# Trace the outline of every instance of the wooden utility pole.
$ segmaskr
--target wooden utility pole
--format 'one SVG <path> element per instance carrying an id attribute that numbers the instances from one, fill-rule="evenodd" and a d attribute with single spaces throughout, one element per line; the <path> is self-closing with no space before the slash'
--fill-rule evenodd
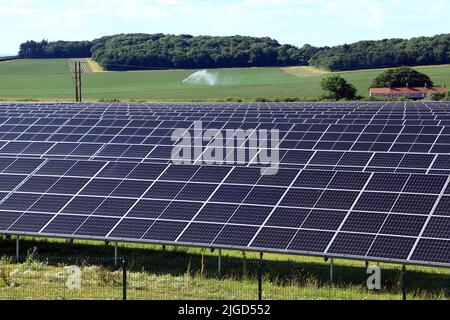
<path id="1" fill-rule="evenodd" d="M 81 102 L 82 100 L 82 78 L 81 73 L 82 75 L 81 63 L 80 61 L 76 61 L 74 62 L 75 84 L 76 102 Z"/>
<path id="2" fill-rule="evenodd" d="M 79 78 L 79 90 L 78 88 L 79 96 L 79 102 L 82 102 L 82 74 L 81 63 L 82 62 L 78 61 L 79 67 L 78 66 Z"/>

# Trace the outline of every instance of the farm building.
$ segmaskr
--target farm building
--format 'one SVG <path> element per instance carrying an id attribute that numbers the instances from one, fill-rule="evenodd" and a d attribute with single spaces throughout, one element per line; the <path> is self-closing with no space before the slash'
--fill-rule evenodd
<path id="1" fill-rule="evenodd" d="M 406 97 L 412 99 L 423 99 L 427 97 L 430 93 L 435 92 L 441 92 L 446 91 L 446 88 L 442 86 L 437 86 L 433 87 L 402 87 L 380 88 L 370 88 L 370 96 L 378 97 L 393 98 Z"/>

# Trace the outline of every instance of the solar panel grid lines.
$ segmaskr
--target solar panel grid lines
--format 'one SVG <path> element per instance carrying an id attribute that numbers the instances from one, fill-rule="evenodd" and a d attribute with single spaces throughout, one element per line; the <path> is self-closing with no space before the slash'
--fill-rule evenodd
<path id="1" fill-rule="evenodd" d="M 41 226 L 40 235 L 151 243 L 180 244 L 207 247 L 233 248 L 324 256 L 329 255 L 369 260 L 425 264 L 450 265 L 450 254 L 446 253 L 449 234 L 437 224 L 447 224 L 449 166 L 445 146 L 450 130 L 449 112 L 440 104 L 393 104 L 389 103 L 339 104 L 259 104 L 214 104 L 210 106 L 191 104 L 106 105 L 98 106 L 42 105 L 40 114 L 34 114 L 35 105 L 11 112 L 7 119 L 0 119 L 0 138 L 5 140 L 0 146 L 0 167 L 10 174 L 0 173 L 3 189 L 1 197 L 14 195 L 27 201 L 25 211 L 7 212 L 0 206 L 2 230 L 20 214 L 24 217 L 13 232 L 27 234 Z M 188 130 L 197 119 L 205 119 L 204 128 L 234 129 L 279 128 L 287 149 L 281 150 L 280 175 L 274 178 L 260 176 L 260 168 L 254 163 L 222 169 L 214 176 L 210 175 L 221 166 L 199 166 L 184 170 L 171 165 L 169 135 L 177 126 Z M 28 134 L 20 141 L 16 135 L 28 125 L 38 123 L 38 127 L 30 131 L 47 132 L 65 141 L 40 141 L 49 135 L 32 136 Z M 348 151 L 349 143 L 355 144 L 362 137 L 368 141 L 357 146 L 363 150 Z M 36 156 L 47 163 L 37 172 L 29 172 L 37 165 Z M 23 167 L 28 180 L 17 187 L 22 178 L 15 171 Z M 46 151 L 59 149 L 66 153 L 53 156 Z M 98 140 L 108 129 L 111 136 Z M 58 130 L 39 128 L 49 124 Z M 315 151 L 310 143 L 323 148 Z M 152 143 L 146 146 L 143 142 L 151 138 Z M 49 233 L 63 228 L 63 233 Z M 91 182 L 99 184 L 98 192 Z M 310 198 L 297 198 L 302 194 Z M 49 162 L 54 169 L 49 172 Z"/>
<path id="2" fill-rule="evenodd" d="M 234 168 L 228 172 L 228 173 L 222 180 L 210 196 L 197 213 L 193 216 L 191 220 L 188 224 L 179 235 L 176 240 L 177 241 L 181 240 L 180 239 L 183 235 L 194 222 L 198 216 L 201 211 L 202 211 L 209 201 L 211 201 L 217 192 L 223 184 L 233 172 Z"/>
<path id="3" fill-rule="evenodd" d="M 138 204 L 143 198 L 146 193 L 155 185 L 156 181 L 158 181 L 165 173 L 169 168 L 169 166 L 167 166 L 161 173 L 153 183 L 146 189 L 145 193 L 142 194 L 138 201 L 137 200 L 134 204 L 126 213 L 117 223 L 111 230 L 107 235 L 107 237 L 111 235 L 119 226 L 130 213 Z M 145 235 L 151 227 L 153 224 L 152 225 L 148 227 L 145 233 L 142 233 Z"/>
<path id="4" fill-rule="evenodd" d="M 435 212 L 445 192 L 449 186 L 450 184 L 450 177 L 449 175 L 445 184 L 440 193 L 438 198 L 431 211 L 426 221 L 423 225 L 422 229 L 409 255 L 408 256 L 408 260 L 412 259 L 413 254 L 425 232 L 431 219 Z"/>
<path id="5" fill-rule="evenodd" d="M 286 190 L 286 191 L 280 199 L 279 201 L 276 205 L 274 209 L 269 215 L 263 223 L 256 234 L 253 237 L 249 243 L 249 247 L 251 247 L 261 232 L 262 232 L 263 228 L 270 220 L 272 216 L 276 210 L 281 204 L 283 202 L 287 195 L 293 187 L 303 171 L 300 171 L 297 175 L 295 179 L 294 179 Z M 313 157 L 311 157 L 307 163 L 308 165 L 313 158 Z"/>
<path id="6" fill-rule="evenodd" d="M 367 180 L 364 186 L 361 190 L 361 191 L 358 195 L 358 196 L 352 205 L 348 213 L 344 219 L 339 227 L 339 228 L 333 237 L 325 250 L 325 253 L 327 253 L 330 249 L 333 243 L 337 236 L 341 231 L 347 220 L 350 214 L 354 209 L 357 203 L 361 197 L 365 190 L 369 184 L 374 175 L 374 173 L 373 172 Z"/>
<path id="7" fill-rule="evenodd" d="M 80 195 L 80 194 L 89 184 L 91 182 L 96 178 L 99 173 L 103 171 L 103 170 L 108 164 L 109 163 L 105 163 L 97 173 L 90 178 L 88 182 L 80 189 L 78 191 L 71 199 L 71 200 L 66 203 L 57 213 L 57 214 L 61 214 L 66 209 L 69 204 L 73 200 L 78 196 Z M 54 220 L 57 216 L 56 214 L 55 216 L 38 232 L 40 233 L 48 227 Z M 76 233 L 77 229 L 73 232 Z"/>
<path id="8" fill-rule="evenodd" d="M 7 200 L 11 198 L 12 194 L 13 196 L 17 190 L 26 183 L 31 176 L 30 174 L 29 176 L 24 178 L 24 180 L 19 183 L 13 190 L 0 201 L 0 205 L 3 205 Z M 23 217 L 24 213 L 20 214 L 19 213 L 13 223 L 12 222 L 8 229 L 12 226 L 14 225 Z M 33 173 L 37 172 L 48 160 L 44 160 L 32 173 Z M 36 201 L 38 200 L 37 198 Z"/>

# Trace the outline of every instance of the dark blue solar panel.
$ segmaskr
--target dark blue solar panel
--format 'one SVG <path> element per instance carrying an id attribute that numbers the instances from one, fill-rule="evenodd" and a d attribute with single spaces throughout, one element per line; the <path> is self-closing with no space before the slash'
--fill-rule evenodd
<path id="1" fill-rule="evenodd" d="M 317 202 L 322 194 L 322 190 L 300 189 L 291 189 L 284 198 L 280 206 L 295 207 L 312 208 Z"/>
<path id="2" fill-rule="evenodd" d="M 25 174 L 29 174 L 36 170 L 44 161 L 45 160 L 37 159 L 18 159 L 13 163 L 6 169 L 2 172 L 6 173 Z"/>
<path id="3" fill-rule="evenodd" d="M 355 207 L 355 210 L 367 211 L 386 212 L 390 212 L 397 200 L 399 195 L 394 193 L 367 192 L 366 192 L 361 195 Z"/>
<path id="4" fill-rule="evenodd" d="M 421 175 L 412 175 L 403 191 L 405 192 L 414 193 L 436 194 L 440 194 L 442 191 L 448 178 L 449 177 L 443 176 Z"/>
<path id="5" fill-rule="evenodd" d="M 70 170 L 71 167 L 76 164 L 76 161 L 58 160 L 49 160 L 46 164 L 41 167 L 37 172 L 37 174 L 44 175 L 63 175 Z"/>
<path id="6" fill-rule="evenodd" d="M 138 164 L 134 169 L 128 176 L 127 178 L 130 179 L 156 180 L 166 168 L 167 166 L 168 165 L 158 164 Z"/>
<path id="7" fill-rule="evenodd" d="M 181 166 L 173 165 L 168 168 L 160 178 L 161 180 L 170 181 L 189 181 L 199 169 L 201 167 L 193 166 Z"/>
<path id="8" fill-rule="evenodd" d="M 138 164 L 132 163 L 109 163 L 98 175 L 98 177 L 103 178 L 113 178 L 122 179 L 127 177 L 133 170 L 136 166 Z"/>
<path id="9" fill-rule="evenodd" d="M 386 220 L 387 214 L 383 213 L 351 212 L 346 221 L 341 231 L 355 232 L 368 233 L 372 233 L 377 234 L 380 230 Z"/>
<path id="10" fill-rule="evenodd" d="M 393 209 L 393 212 L 400 213 L 421 214 L 428 215 L 431 211 L 437 200 L 437 196 L 422 195 L 408 194 L 401 194 L 396 204 Z"/>
<path id="11" fill-rule="evenodd" d="M 384 191 L 401 192 L 404 188 L 405 185 L 409 178 L 409 175 L 401 174 L 395 174 L 375 173 L 371 179 L 366 189 L 372 191 Z"/>
<path id="12" fill-rule="evenodd" d="M 11 191 L 18 187 L 22 181 L 26 178 L 26 176 L 16 175 L 2 175 L 4 174 L 0 175 L 0 191 Z"/>
<path id="13" fill-rule="evenodd" d="M 326 188 L 336 173 L 332 171 L 315 171 L 305 170 L 302 171 L 294 184 L 295 187 L 314 188 Z"/>
<path id="14" fill-rule="evenodd" d="M 418 244 L 412 256 L 412 260 L 417 261 L 429 262 L 446 263 L 450 263 L 450 241 L 427 239 L 421 239 Z"/>
<path id="15" fill-rule="evenodd" d="M 174 242 L 189 223 L 185 222 L 165 221 L 156 221 L 154 225 L 150 228 L 143 238 L 148 240 L 163 241 L 167 241 Z"/>
<path id="16" fill-rule="evenodd" d="M 190 183 L 185 186 L 182 191 L 178 194 L 177 199 L 178 200 L 202 201 L 207 201 L 214 191 L 218 186 L 219 185 L 207 184 L 198 184 Z"/>
<path id="17" fill-rule="evenodd" d="M 148 181 L 124 181 L 117 187 L 111 195 L 112 196 L 121 197 L 140 198 L 148 189 L 152 184 L 154 182 Z"/>
<path id="18" fill-rule="evenodd" d="M 450 219 L 446 217 L 432 217 L 428 224 L 424 233 L 423 237 L 436 238 L 446 239 L 450 239 Z"/>
<path id="19" fill-rule="evenodd" d="M 78 193 L 86 184 L 89 180 L 90 179 L 80 178 L 65 178 L 63 177 L 50 188 L 49 193 L 64 194 L 69 194 L 74 195 Z"/>
<path id="20" fill-rule="evenodd" d="M 82 195 L 108 196 L 120 185 L 121 181 L 122 180 L 102 179 L 94 179 L 86 185 L 80 193 Z"/>
<path id="21" fill-rule="evenodd" d="M 72 143 L 56 143 L 53 148 L 50 149 L 47 153 L 47 155 L 68 155 L 72 153 L 79 145 L 80 144 Z M 53 139 L 53 141 L 58 141 L 55 139 Z"/>
<path id="22" fill-rule="evenodd" d="M 300 228 L 310 212 L 310 210 L 301 209 L 283 208 L 277 208 L 271 215 L 271 216 L 267 223 L 267 226 L 283 227 Z"/>
<path id="23" fill-rule="evenodd" d="M 349 210 L 355 202 L 359 194 L 358 192 L 336 191 L 330 190 L 324 192 L 316 206 L 316 208 L 331 209 Z"/>
<path id="24" fill-rule="evenodd" d="M 304 230 L 300 230 L 292 241 L 288 249 L 291 250 L 303 252 L 313 252 L 320 253 L 325 251 L 333 237 L 335 233 L 331 232 L 315 231 Z"/>
<path id="25" fill-rule="evenodd" d="M 120 217 L 125 215 L 130 209 L 134 204 L 137 200 L 126 199 L 112 198 L 108 198 L 101 204 L 93 214 L 96 215 L 109 216 L 113 216 Z"/>
<path id="26" fill-rule="evenodd" d="M 297 231 L 291 229 L 269 228 L 263 228 L 253 242 L 251 246 L 254 248 L 261 248 L 282 249 L 286 249 Z"/>
<path id="27" fill-rule="evenodd" d="M 214 244 L 220 245 L 233 246 L 246 247 L 257 233 L 259 229 L 258 227 L 243 226 L 231 225 L 227 225 L 221 232 L 218 236 L 214 242 Z"/>
<path id="28" fill-rule="evenodd" d="M 237 203 L 241 203 L 246 197 L 252 189 L 252 187 L 248 186 L 225 185 L 222 185 L 216 192 L 212 198 L 211 202 L 220 202 Z"/>
<path id="29" fill-rule="evenodd" d="M 231 173 L 226 180 L 225 183 L 234 184 L 244 184 L 253 185 L 257 183 L 261 178 L 261 169 L 257 168 L 246 168 L 236 167 Z"/>
<path id="30" fill-rule="evenodd" d="M 450 197 L 446 196 L 443 196 L 440 201 L 434 213 L 434 215 L 450 216 Z"/>
<path id="31" fill-rule="evenodd" d="M 133 218 L 138 218 L 155 219 L 159 217 L 169 205 L 171 202 L 163 201 L 140 200 L 131 210 L 127 216 Z"/>
<path id="32" fill-rule="evenodd" d="M 236 212 L 231 219 L 230 223 L 236 224 L 255 225 L 261 225 L 267 218 L 270 214 L 273 209 L 269 207 L 265 207 L 249 206 L 243 205 L 238 208 Z"/>
<path id="33" fill-rule="evenodd" d="M 103 198 L 92 197 L 88 197 L 76 196 L 68 205 L 68 206 L 63 209 L 62 212 L 66 213 L 82 215 L 91 215 L 100 205 L 105 199 Z"/>
<path id="34" fill-rule="evenodd" d="M 411 236 L 419 236 L 423 227 L 425 222 L 427 221 L 427 217 L 423 216 L 399 215 L 389 215 L 389 216 L 384 225 L 380 233 L 388 235 Z"/>
<path id="35" fill-rule="evenodd" d="M 197 213 L 201 209 L 202 205 L 201 203 L 181 202 L 172 202 L 164 212 L 161 217 L 161 219 L 171 220 L 175 220 L 188 221 L 192 220 Z"/>
<path id="36" fill-rule="evenodd" d="M 296 170 L 280 169 L 276 174 L 272 175 L 263 175 L 257 183 L 258 185 L 275 186 L 286 186 L 286 187 L 290 186 L 293 181 L 299 172 Z"/>
<path id="37" fill-rule="evenodd" d="M 4 158 L 0 159 L 0 172 L 4 172 L 2 171 L 4 170 L 12 164 L 15 160 L 16 159 L 11 159 Z"/>
<path id="38" fill-rule="evenodd" d="M 369 164 L 370 167 L 388 167 L 386 168 L 393 167 L 398 167 L 404 156 L 403 154 L 385 153 L 376 153 L 372 159 Z"/>
<path id="39" fill-rule="evenodd" d="M 9 210 L 22 211 L 26 211 L 42 196 L 38 194 L 36 194 L 14 193 L 16 194 L 13 194 L 3 202 L 0 206 L 0 210 Z"/>
<path id="40" fill-rule="evenodd" d="M 169 199 L 167 200 L 173 199 L 179 194 L 184 187 L 185 185 L 184 183 L 164 182 L 156 182 L 149 190 L 144 196 L 144 198 L 151 199 Z"/>
<path id="41" fill-rule="evenodd" d="M 35 233 L 40 231 L 53 217 L 53 215 L 43 214 L 30 214 L 26 213 L 18 219 L 9 229 L 8 231 L 25 232 Z"/>
<path id="42" fill-rule="evenodd" d="M 68 171 L 64 174 L 67 176 L 82 177 L 91 177 L 95 175 L 96 173 L 106 164 L 102 162 L 90 161 L 79 161 Z"/>
<path id="43" fill-rule="evenodd" d="M 406 154 L 399 166 L 401 167 L 408 168 L 429 168 L 433 161 L 435 156 L 434 155 L 422 154 Z"/>
<path id="44" fill-rule="evenodd" d="M 18 189 L 18 191 L 23 192 L 35 192 L 40 193 L 38 192 L 44 193 L 50 189 L 50 188 L 60 179 L 56 177 L 40 176 L 34 176 L 30 178 Z"/>
<path id="45" fill-rule="evenodd" d="M 219 183 L 223 181 L 223 180 L 230 171 L 231 169 L 230 167 L 226 167 L 202 166 L 194 176 L 191 181 L 194 182 L 202 182 Z"/>
<path id="46" fill-rule="evenodd" d="M 278 203 L 286 191 L 286 189 L 282 188 L 259 187 L 255 187 L 250 193 L 244 201 L 244 203 L 251 204 L 266 205 L 270 205 L 274 206 Z"/>
<path id="47" fill-rule="evenodd" d="M 306 220 L 301 227 L 304 229 L 329 230 L 328 231 L 338 230 L 343 221 L 346 216 L 346 212 L 331 211 L 317 210 L 313 210 L 308 216 Z"/>
<path id="48" fill-rule="evenodd" d="M 55 234 L 68 235 L 72 234 L 86 221 L 87 217 L 85 216 L 63 215 L 57 215 L 45 228 L 42 232 L 46 234 Z"/>
<path id="49" fill-rule="evenodd" d="M 413 238 L 394 237 L 388 236 L 378 236 L 374 242 L 372 247 L 368 255 L 372 257 L 378 257 L 405 260 L 403 259 L 407 259 L 415 243 L 415 239 Z"/>
<path id="50" fill-rule="evenodd" d="M 67 196 L 45 195 L 44 194 L 30 209 L 30 211 L 48 213 L 58 213 L 72 198 L 73 197 Z"/>
<path id="51" fill-rule="evenodd" d="M 16 212 L 0 211 L 0 229 L 3 230 L 8 230 L 9 227 L 18 219 L 19 219 L 22 214 L 23 213 Z"/>
<path id="52" fill-rule="evenodd" d="M 236 211 L 239 206 L 238 205 L 218 204 L 206 204 L 196 218 L 196 221 L 210 222 L 221 223 L 225 223 L 229 221 L 231 217 Z"/>
<path id="53" fill-rule="evenodd" d="M 112 218 L 94 217 L 89 217 L 83 224 L 74 234 L 82 236 L 99 237 L 106 237 L 110 231 L 119 221 L 119 219 Z"/>
<path id="54" fill-rule="evenodd" d="M 217 224 L 211 224 L 193 223 L 188 227 L 179 240 L 180 242 L 189 243 L 201 243 L 203 244 L 212 243 L 219 233 L 223 228 L 223 225 Z"/>
<path id="55" fill-rule="evenodd" d="M 142 238 L 149 228 L 154 224 L 154 220 L 145 220 L 123 219 L 115 229 L 111 232 L 110 237 L 116 238 L 133 239 L 138 239 Z"/>
<path id="56" fill-rule="evenodd" d="M 354 172 L 337 172 L 336 174 L 328 186 L 329 189 L 355 190 L 361 190 L 366 184 L 370 177 L 370 174 L 366 173 Z"/>
<path id="57" fill-rule="evenodd" d="M 339 233 L 336 238 L 333 242 L 328 252 L 332 254 L 341 254 L 357 256 L 365 256 L 369 250 L 375 238 L 375 235 L 360 234 L 350 233 Z"/>

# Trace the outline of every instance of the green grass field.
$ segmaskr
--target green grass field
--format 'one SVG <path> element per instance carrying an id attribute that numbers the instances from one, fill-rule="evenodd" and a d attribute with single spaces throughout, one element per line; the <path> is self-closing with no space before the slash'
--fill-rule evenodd
<path id="1" fill-rule="evenodd" d="M 256 98 L 272 98 L 317 97 L 321 95 L 320 80 L 330 74 L 324 71 L 301 67 L 284 70 L 277 68 L 220 69 L 212 71 L 218 74 L 220 84 L 213 86 L 181 83 L 185 79 L 198 70 L 137 71 L 133 72 L 100 72 L 85 74 L 83 78 L 83 98 L 90 101 L 119 99 L 125 101 L 181 101 L 222 100 L 228 98 L 240 98 L 244 100 L 252 100 Z M 53 60 L 16 60 L 4 62 L 0 62 L 0 100 L 72 100 L 74 96 L 74 87 L 72 77 L 69 71 L 67 60 L 61 59 Z M 362 70 L 364 71 L 346 72 L 340 73 L 357 87 L 360 95 L 367 96 L 372 81 L 382 70 Z M 431 76 L 437 84 L 450 84 L 450 65 L 443 66 L 417 67 L 423 72 Z"/>

